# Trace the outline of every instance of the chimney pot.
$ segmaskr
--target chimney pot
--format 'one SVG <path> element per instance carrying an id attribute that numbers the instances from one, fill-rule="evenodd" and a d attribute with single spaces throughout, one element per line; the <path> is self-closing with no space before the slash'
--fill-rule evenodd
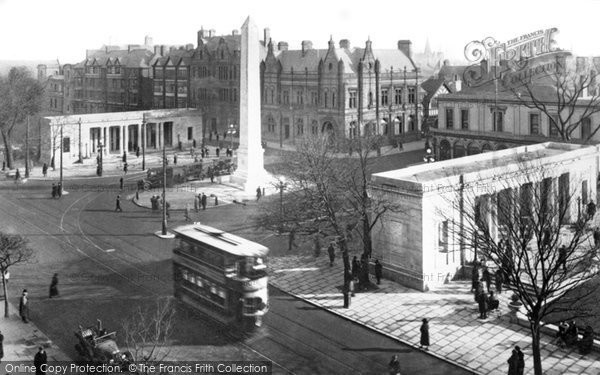
<path id="1" fill-rule="evenodd" d="M 301 46 L 302 44 L 302 51 L 303 55 L 307 51 L 311 49 L 312 49 L 312 42 L 307 40 L 303 40 Z"/>
<path id="2" fill-rule="evenodd" d="M 412 42 L 409 40 L 399 40 L 398 43 L 398 49 L 404 53 L 407 57 L 412 58 L 411 50 L 411 46 Z"/>
<path id="3" fill-rule="evenodd" d="M 153 45 L 153 41 L 152 37 L 148 36 L 145 36 L 144 43 L 145 46 L 151 46 Z"/>
<path id="4" fill-rule="evenodd" d="M 349 49 L 350 49 L 350 41 L 347 39 L 343 39 L 339 41 L 340 48 Z"/>
<path id="5" fill-rule="evenodd" d="M 233 29 L 235 30 L 232 30 L 232 35 L 235 36 L 239 34 L 238 30 L 237 29 Z"/>
<path id="6" fill-rule="evenodd" d="M 265 28 L 264 31 L 264 41 L 263 39 L 264 45 L 267 45 L 269 42 L 271 38 L 270 34 L 270 30 L 269 28 Z"/>
<path id="7" fill-rule="evenodd" d="M 214 29 L 210 29 L 209 32 L 209 37 L 215 37 L 216 35 L 216 30 Z"/>
<path id="8" fill-rule="evenodd" d="M 288 49 L 288 43 L 283 41 L 282 41 L 278 43 L 278 50 L 281 51 L 287 51 Z"/>

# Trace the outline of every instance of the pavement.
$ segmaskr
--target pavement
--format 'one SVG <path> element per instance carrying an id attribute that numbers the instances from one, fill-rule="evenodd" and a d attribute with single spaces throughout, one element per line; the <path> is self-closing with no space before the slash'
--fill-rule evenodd
<path id="1" fill-rule="evenodd" d="M 35 322 L 23 323 L 18 315 L 18 310 L 9 302 L 10 317 L 6 318 L 0 318 L 0 329 L 4 337 L 3 345 L 4 353 L 3 362 L 15 361 L 33 364 L 33 359 L 40 346 L 44 347 L 47 354 L 48 361 L 67 361 L 71 359 L 59 348 L 42 332 L 37 328 Z M 4 301 L 0 302 L 3 306 Z"/>
<path id="2" fill-rule="evenodd" d="M 487 320 L 479 319 L 479 312 L 470 289 L 470 282 L 454 281 L 430 292 L 420 292 L 384 279 L 375 291 L 357 292 L 348 309 L 344 309 L 341 290 L 343 278 L 343 266 L 340 254 L 331 268 L 327 255 L 323 252 L 320 257 L 308 256 L 288 256 L 269 259 L 271 284 L 295 296 L 347 319 L 363 325 L 417 348 L 419 344 L 421 318 L 428 318 L 431 344 L 428 353 L 481 374 L 505 374 L 508 368 L 507 361 L 514 346 L 519 345 L 526 356 L 525 374 L 534 374 L 529 329 L 510 321 L 507 307 L 509 292 L 500 293 L 500 310 L 490 314 Z M 560 348 L 552 343 L 554 336 L 542 335 L 541 342 L 544 374 L 600 374 L 600 355 L 596 352 L 583 356 L 575 350 Z"/>

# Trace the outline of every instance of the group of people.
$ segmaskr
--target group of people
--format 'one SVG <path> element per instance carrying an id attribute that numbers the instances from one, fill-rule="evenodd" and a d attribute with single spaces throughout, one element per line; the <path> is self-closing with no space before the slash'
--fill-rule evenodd
<path id="1" fill-rule="evenodd" d="M 579 349 L 581 354 L 588 354 L 592 351 L 594 336 L 594 331 L 592 327 L 588 325 L 583 332 L 581 341 L 579 338 L 579 329 L 573 319 L 571 322 L 561 321 L 558 326 L 557 338 L 556 343 L 561 347 L 577 346 Z"/>
<path id="2" fill-rule="evenodd" d="M 480 267 L 479 263 L 474 262 L 472 273 L 472 287 L 471 291 L 474 292 L 474 298 L 478 305 L 480 319 L 487 319 L 487 313 L 491 311 L 499 309 L 499 301 L 496 294 L 491 289 L 492 279 L 492 275 L 488 267 Z M 504 278 L 502 270 L 498 270 L 494 275 L 494 279 L 495 289 L 497 293 L 501 293 L 504 280 Z"/>
<path id="3" fill-rule="evenodd" d="M 512 352 L 511 356 L 508 360 L 508 375 L 523 375 L 525 366 L 524 355 L 519 346 L 515 346 Z"/>
<path id="4" fill-rule="evenodd" d="M 207 195 L 203 193 L 199 193 L 198 195 L 194 197 L 194 208 L 195 212 L 198 212 L 200 207 L 202 207 L 202 210 L 206 210 L 207 204 Z M 218 203 L 216 196 L 215 199 L 215 205 L 219 204 Z"/>
<path id="5" fill-rule="evenodd" d="M 63 190 L 62 188 L 62 184 L 59 182 L 58 184 L 54 183 L 52 183 L 52 190 L 51 195 L 53 199 L 58 198 L 60 198 L 62 195 Z"/>
<path id="6" fill-rule="evenodd" d="M 155 212 L 159 210 L 162 202 L 162 200 L 159 195 L 154 195 L 150 198 L 152 211 Z M 166 215 L 169 219 L 170 217 L 170 204 L 167 200 L 167 202 L 165 202 L 165 207 Z"/>
<path id="7" fill-rule="evenodd" d="M 358 288 L 362 289 L 366 288 L 370 281 L 369 278 L 369 265 L 367 256 L 364 254 L 362 254 L 360 262 L 355 255 L 352 260 L 351 269 L 351 280 L 358 282 Z"/>

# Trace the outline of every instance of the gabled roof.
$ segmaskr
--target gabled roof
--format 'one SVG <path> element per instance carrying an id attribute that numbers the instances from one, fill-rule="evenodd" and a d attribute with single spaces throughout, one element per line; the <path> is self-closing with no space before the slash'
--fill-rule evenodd
<path id="1" fill-rule="evenodd" d="M 148 67 L 153 54 L 152 52 L 144 49 L 136 49 L 131 51 L 125 50 L 109 50 L 108 52 L 101 50 L 94 51 L 80 64 L 89 65 L 93 65 L 94 63 L 100 66 L 113 65 L 119 65 L 130 68 L 141 67 Z M 76 67 L 81 65 L 76 64 Z"/>

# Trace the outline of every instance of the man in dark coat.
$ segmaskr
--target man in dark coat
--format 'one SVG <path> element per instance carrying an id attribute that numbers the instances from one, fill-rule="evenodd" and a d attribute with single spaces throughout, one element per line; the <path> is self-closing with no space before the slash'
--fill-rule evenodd
<path id="1" fill-rule="evenodd" d="M 330 267 L 332 267 L 335 259 L 335 250 L 333 244 L 334 243 L 330 243 L 328 247 L 328 252 L 330 263 Z"/>
<path id="2" fill-rule="evenodd" d="M 343 293 L 344 303 L 343 307 L 345 308 L 349 308 L 350 306 L 351 299 L 350 292 L 351 292 L 349 283 L 344 283 L 343 289 L 342 291 Z"/>
<path id="3" fill-rule="evenodd" d="M 479 318 L 482 319 L 487 319 L 488 301 L 487 294 L 483 291 L 481 291 L 477 296 L 477 301 L 479 308 L 480 315 Z"/>
<path id="4" fill-rule="evenodd" d="M 594 216 L 596 212 L 596 205 L 593 200 L 590 200 L 590 201 L 587 206 L 587 214 L 589 219 L 592 219 Z"/>
<path id="5" fill-rule="evenodd" d="M 394 355 L 390 361 L 388 365 L 389 374 L 392 375 L 400 375 L 400 362 L 398 356 L 399 355 Z"/>
<path id="6" fill-rule="evenodd" d="M 57 195 L 59 199 L 61 197 L 63 192 L 62 187 L 62 183 L 59 182 L 57 185 Z"/>
<path id="7" fill-rule="evenodd" d="M 422 324 L 420 328 L 420 348 L 426 347 L 425 348 L 425 350 L 428 350 L 428 346 L 430 345 L 429 335 L 429 331 L 428 320 L 425 318 L 422 319 Z"/>
<path id="8" fill-rule="evenodd" d="M 55 297 L 59 296 L 58 287 L 58 275 L 56 272 L 53 276 L 50 287 L 49 294 L 49 298 Z"/>
<path id="9" fill-rule="evenodd" d="M 381 264 L 378 260 L 375 260 L 375 274 L 377 282 L 377 285 L 380 285 L 380 283 L 382 276 L 382 268 L 383 268 Z"/>
<path id="10" fill-rule="evenodd" d="M 473 264 L 472 273 L 472 288 L 471 290 L 472 292 L 477 290 L 478 285 L 479 281 L 479 269 L 478 264 L 474 262 Z"/>
<path id="11" fill-rule="evenodd" d="M 121 204 L 120 195 L 117 195 L 116 200 L 116 205 L 115 212 L 117 211 L 122 212 Z"/>
<path id="12" fill-rule="evenodd" d="M 43 177 L 47 177 L 48 166 L 45 162 L 42 167 Z"/>
<path id="13" fill-rule="evenodd" d="M 260 185 L 256 190 L 256 194 L 257 202 L 259 201 L 262 195 Z"/>
<path id="14" fill-rule="evenodd" d="M 57 187 L 55 183 L 52 183 L 52 198 L 56 198 L 57 194 Z"/>
<path id="15" fill-rule="evenodd" d="M 358 257 L 354 256 L 352 261 L 351 268 L 352 276 L 353 278 L 357 278 L 359 277 L 360 269 L 360 263 L 357 258 Z"/>
<path id="16" fill-rule="evenodd" d="M 485 267 L 482 275 L 486 285 L 487 291 L 489 291 L 491 286 L 491 275 L 489 271 L 488 267 Z"/>
<path id="17" fill-rule="evenodd" d="M 24 323 L 28 323 L 29 321 L 29 310 L 28 293 L 26 289 L 24 289 L 21 296 L 19 306 L 19 314 L 21 318 Z"/>
<path id="18" fill-rule="evenodd" d="M 521 350 L 519 346 L 515 346 L 515 349 L 517 353 L 517 375 L 523 375 L 524 373 L 524 368 L 525 364 L 524 359 L 524 355 Z"/>
<path id="19" fill-rule="evenodd" d="M 203 193 L 202 192 L 201 199 L 201 205 L 203 210 L 206 210 L 207 202 L 207 196 Z"/>
<path id="20" fill-rule="evenodd" d="M 507 361 L 508 365 L 508 375 L 516 375 L 518 374 L 517 370 L 518 364 L 518 353 L 516 349 L 513 349 L 511 356 Z"/>
<path id="21" fill-rule="evenodd" d="M 45 375 L 46 373 L 43 369 L 43 365 L 47 365 L 47 355 L 43 348 L 44 347 L 39 347 L 39 349 L 34 358 L 34 366 L 36 371 L 35 374 L 38 375 Z"/>
<path id="22" fill-rule="evenodd" d="M 568 255 L 567 253 L 568 251 L 565 245 L 561 245 L 559 249 L 559 253 L 558 260 L 559 266 L 562 266 L 563 272 L 567 272 L 567 261 Z"/>

